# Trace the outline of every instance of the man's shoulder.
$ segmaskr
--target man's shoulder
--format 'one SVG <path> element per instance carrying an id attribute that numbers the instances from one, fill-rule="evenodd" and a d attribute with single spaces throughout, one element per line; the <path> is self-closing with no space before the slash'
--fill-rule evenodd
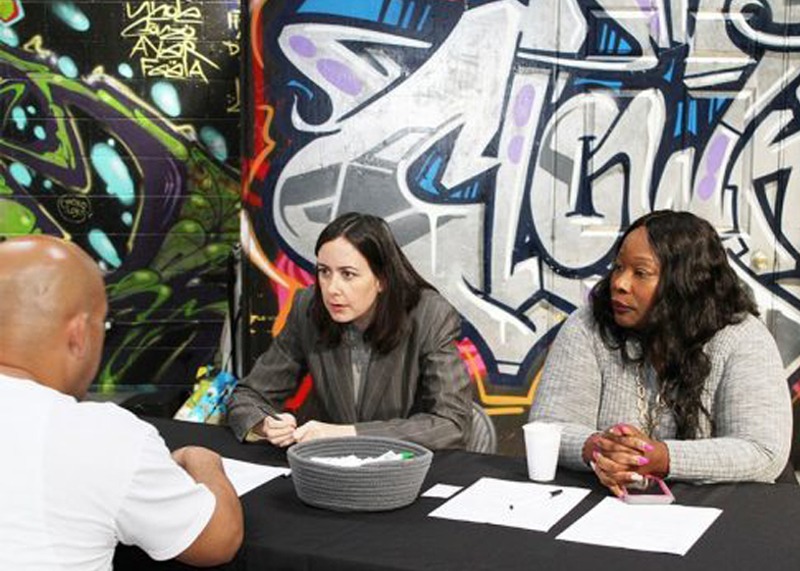
<path id="1" fill-rule="evenodd" d="M 58 427 L 53 434 L 62 434 L 67 437 L 76 432 L 88 432 L 99 433 L 111 431 L 117 433 L 140 435 L 156 430 L 151 425 L 139 419 L 131 412 L 113 403 L 85 401 L 79 402 L 74 397 L 28 379 L 15 379 L 0 375 L 0 393 L 6 406 L 15 406 L 29 411 L 27 415 L 34 416 L 33 410 L 44 416 L 42 420 Z"/>
<path id="2" fill-rule="evenodd" d="M 111 422 L 122 424 L 128 424 L 134 426 L 150 426 L 149 424 L 141 420 L 134 414 L 128 410 L 114 403 L 109 402 L 83 401 L 76 403 L 76 413 Z"/>
<path id="3" fill-rule="evenodd" d="M 68 408 L 62 407 L 60 414 L 71 422 L 75 430 L 102 435 L 102 439 L 95 437 L 94 441 L 140 441 L 157 431 L 153 426 L 141 420 L 129 411 L 113 403 L 87 402 L 79 402 Z"/>

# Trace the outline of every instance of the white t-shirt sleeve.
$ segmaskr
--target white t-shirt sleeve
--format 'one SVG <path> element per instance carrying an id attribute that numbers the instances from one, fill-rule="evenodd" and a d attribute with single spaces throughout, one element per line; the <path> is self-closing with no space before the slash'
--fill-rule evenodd
<path id="1" fill-rule="evenodd" d="M 124 544 L 137 545 L 155 560 L 167 560 L 179 555 L 189 547 L 204 529 L 214 513 L 216 498 L 205 485 L 196 483 L 185 471 L 174 462 L 162 439 L 154 429 L 146 437 L 141 450 L 141 456 L 128 489 L 122 500 L 116 519 L 118 539 Z"/>

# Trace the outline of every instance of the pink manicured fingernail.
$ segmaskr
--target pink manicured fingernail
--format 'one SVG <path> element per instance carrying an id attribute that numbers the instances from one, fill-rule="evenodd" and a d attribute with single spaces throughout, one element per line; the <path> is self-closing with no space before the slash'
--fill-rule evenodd
<path id="1" fill-rule="evenodd" d="M 638 456 L 640 457 L 637 457 L 637 461 L 640 466 L 648 464 L 650 460 L 647 458 L 642 456 Z"/>
<path id="2" fill-rule="evenodd" d="M 594 458 L 596 461 L 600 454 L 599 451 L 595 450 L 592 453 L 593 460 Z"/>
<path id="3" fill-rule="evenodd" d="M 654 450 L 655 448 L 654 446 L 648 443 L 645 443 L 643 447 L 646 452 L 650 452 Z"/>

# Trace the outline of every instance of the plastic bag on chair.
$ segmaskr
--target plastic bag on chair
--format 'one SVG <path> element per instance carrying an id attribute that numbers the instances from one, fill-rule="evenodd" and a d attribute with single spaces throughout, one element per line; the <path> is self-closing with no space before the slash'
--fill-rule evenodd
<path id="1" fill-rule="evenodd" d="M 174 415 L 174 419 L 201 423 L 218 424 L 223 423 L 227 413 L 227 401 L 238 380 L 230 373 L 226 371 L 219 371 L 213 366 L 199 367 L 197 374 L 197 381 L 190 396 Z"/>

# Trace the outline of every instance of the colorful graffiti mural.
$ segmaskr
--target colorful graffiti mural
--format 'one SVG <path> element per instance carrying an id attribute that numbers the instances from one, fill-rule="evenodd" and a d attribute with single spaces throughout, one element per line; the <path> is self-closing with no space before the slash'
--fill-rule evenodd
<path id="1" fill-rule="evenodd" d="M 7 26 L 13 25 L 24 17 L 24 12 L 20 0 L 0 0 L 0 22 Z"/>
<path id="2" fill-rule="evenodd" d="M 230 56 L 222 43 L 234 41 L 239 30 L 231 25 L 231 13 L 239 14 L 238 2 L 217 2 L 205 9 L 176 0 L 168 2 L 124 2 L 93 4 L 67 2 L 13 3 L 25 16 L 0 28 L 0 236 L 42 232 L 70 238 L 93 256 L 106 274 L 113 330 L 109 332 L 98 389 L 111 392 L 121 385 L 192 384 L 197 367 L 215 359 L 227 308 L 226 269 L 228 254 L 239 239 L 238 111 L 228 112 L 238 73 L 238 55 Z M 5 19 L 7 2 L 0 6 Z"/>
<path id="3" fill-rule="evenodd" d="M 557 2 L 406 0 L 366 0 L 356 3 L 325 0 L 271 1 L 251 1 L 247 91 L 252 103 L 247 155 L 246 208 L 251 220 L 251 256 L 279 287 L 292 283 L 268 258 L 284 251 L 300 268 L 312 269 L 314 239 L 323 226 L 341 212 L 356 209 L 384 216 L 417 268 L 451 300 L 465 318 L 479 397 L 496 419 L 513 415 L 518 427 L 534 397 L 537 374 L 548 345 L 564 317 L 584 302 L 588 291 L 607 268 L 620 231 L 639 215 L 658 208 L 689 209 L 711 220 L 723 236 L 736 271 L 753 290 L 767 323 L 778 340 L 796 402 L 800 394 L 800 291 L 797 287 L 800 235 L 794 172 L 800 115 L 800 65 L 797 15 L 783 2 L 764 0 L 564 0 Z"/>

